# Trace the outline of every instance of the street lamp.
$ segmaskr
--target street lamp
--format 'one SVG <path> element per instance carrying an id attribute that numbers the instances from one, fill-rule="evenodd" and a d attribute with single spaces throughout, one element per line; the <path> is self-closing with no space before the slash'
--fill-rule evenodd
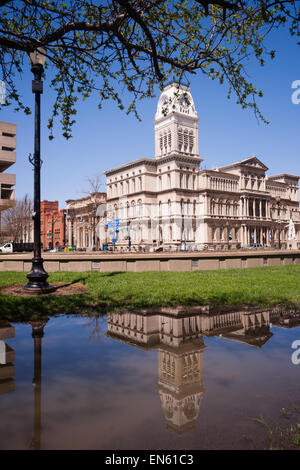
<path id="1" fill-rule="evenodd" d="M 276 197 L 277 204 L 278 208 L 278 249 L 281 249 L 281 244 L 280 233 L 281 229 L 280 212 L 280 202 L 281 198 L 280 197 Z"/>
<path id="2" fill-rule="evenodd" d="M 48 275 L 43 266 L 43 260 L 41 256 L 41 231 L 40 208 L 40 170 L 41 166 L 40 149 L 40 96 L 43 92 L 43 84 L 41 77 L 44 69 L 43 68 L 46 58 L 46 51 L 42 46 L 29 54 L 31 63 L 31 70 L 34 76 L 34 80 L 32 82 L 32 91 L 35 95 L 35 116 L 34 139 L 34 154 L 32 158 L 30 155 L 29 159 L 34 168 L 34 210 L 33 214 L 34 228 L 34 256 L 32 260 L 32 266 L 31 270 L 27 275 L 29 282 L 24 286 L 26 290 L 36 293 L 45 293 L 54 290 L 53 286 L 49 285 L 47 281 Z"/>

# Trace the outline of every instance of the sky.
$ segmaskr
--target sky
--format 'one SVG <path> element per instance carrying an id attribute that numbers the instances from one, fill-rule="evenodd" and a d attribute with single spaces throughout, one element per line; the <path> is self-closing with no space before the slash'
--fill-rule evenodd
<path id="1" fill-rule="evenodd" d="M 200 74 L 189 76 L 191 91 L 199 119 L 199 154 L 204 160 L 201 167 L 208 169 L 232 163 L 254 155 L 262 161 L 269 169 L 267 174 L 290 173 L 300 176 L 300 104 L 292 104 L 292 83 L 300 78 L 300 47 L 296 45 L 296 39 L 290 37 L 287 30 L 275 32 L 269 39 L 269 44 L 276 52 L 276 59 L 268 61 L 264 67 L 260 67 L 254 60 L 250 60 L 247 67 L 249 80 L 264 92 L 264 97 L 258 100 L 259 107 L 265 118 L 271 123 L 268 125 L 258 120 L 251 109 L 242 109 L 236 102 L 236 98 L 227 99 L 227 87 L 209 79 Z M 138 109 L 142 121 L 140 122 L 132 115 L 127 116 L 125 112 L 118 109 L 114 102 L 106 102 L 101 110 L 98 110 L 97 101 L 91 98 L 79 104 L 72 139 L 67 140 L 60 136 L 60 127 L 55 128 L 55 138 L 51 142 L 48 138 L 49 132 L 46 126 L 53 100 L 53 92 L 48 88 L 46 75 L 41 102 L 42 106 L 41 157 L 43 161 L 41 180 L 41 200 L 59 201 L 59 208 L 64 208 L 66 199 L 74 199 L 86 196 L 90 189 L 88 179 L 102 174 L 102 191 L 106 191 L 104 171 L 142 157 L 154 158 L 154 130 L 153 121 L 160 92 L 157 88 L 156 98 L 146 99 L 140 102 Z M 12 108 L 3 108 L 0 112 L 0 121 L 17 123 L 17 161 L 6 172 L 16 174 L 15 198 L 20 200 L 26 193 L 33 197 L 33 171 L 28 159 L 28 154 L 33 152 L 34 114 L 27 116 L 21 112 L 14 112 Z M 28 64 L 28 70 L 18 81 L 18 87 L 27 104 L 34 105 L 34 97 L 31 92 L 32 75 Z"/>

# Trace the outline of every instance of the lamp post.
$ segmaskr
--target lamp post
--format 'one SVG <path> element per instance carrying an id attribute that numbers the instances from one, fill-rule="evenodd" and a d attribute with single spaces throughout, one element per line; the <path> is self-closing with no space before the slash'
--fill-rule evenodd
<path id="1" fill-rule="evenodd" d="M 46 57 L 46 50 L 41 47 L 30 53 L 31 66 L 32 64 L 31 70 L 34 76 L 34 80 L 32 82 L 32 91 L 35 95 L 35 116 L 34 139 L 34 156 L 29 158 L 34 168 L 34 210 L 33 214 L 34 228 L 34 256 L 32 260 L 32 266 L 31 270 L 27 275 L 28 283 L 24 286 L 26 290 L 37 293 L 44 293 L 55 290 L 52 286 L 48 284 L 47 279 L 49 275 L 45 270 L 43 266 L 43 260 L 41 256 L 41 231 L 40 208 L 40 171 L 41 167 L 40 148 L 40 96 L 43 92 L 43 83 L 41 78 Z"/>
<path id="2" fill-rule="evenodd" d="M 281 247 L 281 243 L 280 234 L 281 229 L 280 212 L 280 197 L 278 197 L 276 198 L 278 209 L 278 248 L 280 251 Z"/>

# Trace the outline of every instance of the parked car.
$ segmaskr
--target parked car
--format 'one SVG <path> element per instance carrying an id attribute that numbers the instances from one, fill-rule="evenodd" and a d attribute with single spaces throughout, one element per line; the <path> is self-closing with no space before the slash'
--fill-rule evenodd
<path id="1" fill-rule="evenodd" d="M 252 249 L 259 248 L 263 248 L 263 245 L 258 243 L 254 243 L 247 246 L 249 247 L 246 248 Z"/>
<path id="2" fill-rule="evenodd" d="M 29 252 L 33 251 L 34 247 L 34 244 L 32 243 L 23 243 L 10 242 L 6 243 L 2 246 L 0 246 L 0 252 L 5 253 L 23 252 L 25 251 Z"/>

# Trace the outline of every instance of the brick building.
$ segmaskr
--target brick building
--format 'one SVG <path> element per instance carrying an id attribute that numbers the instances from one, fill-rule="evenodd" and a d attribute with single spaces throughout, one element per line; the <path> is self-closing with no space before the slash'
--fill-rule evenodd
<path id="1" fill-rule="evenodd" d="M 65 244 L 65 209 L 60 209 L 59 211 L 58 201 L 41 201 L 41 242 L 44 249 L 49 249 L 58 248 Z"/>

